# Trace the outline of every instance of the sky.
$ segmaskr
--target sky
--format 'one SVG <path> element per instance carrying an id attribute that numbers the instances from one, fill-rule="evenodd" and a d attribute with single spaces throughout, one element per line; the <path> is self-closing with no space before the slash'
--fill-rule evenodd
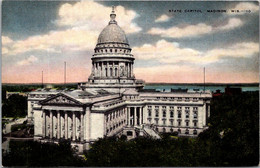
<path id="1" fill-rule="evenodd" d="M 99 34 L 108 23 L 110 19 L 111 7 L 115 6 L 116 19 L 118 24 L 125 32 L 135 57 L 134 68 L 134 73 L 137 79 L 142 79 L 146 82 L 183 83 L 203 83 L 203 68 L 206 68 L 206 82 L 219 83 L 244 83 L 259 82 L 259 2 L 238 2 L 210 1 L 206 2 L 192 1 L 140 1 L 62 1 L 2 1 L 2 83 L 41 83 L 43 74 L 44 83 L 64 83 L 64 61 L 67 65 L 66 82 L 86 82 L 91 72 L 91 60 L 97 40 Z"/>

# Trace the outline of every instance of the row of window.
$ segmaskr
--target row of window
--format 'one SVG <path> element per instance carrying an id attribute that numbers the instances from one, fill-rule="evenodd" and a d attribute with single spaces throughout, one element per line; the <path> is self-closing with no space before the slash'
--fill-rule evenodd
<path id="1" fill-rule="evenodd" d="M 107 61 L 109 62 L 105 61 L 103 62 L 99 62 L 93 63 L 92 66 L 93 64 L 93 68 L 95 63 L 95 65 L 97 69 L 99 65 L 101 68 L 102 64 L 103 63 L 103 65 L 113 65 L 114 62 L 114 65 L 118 65 L 120 63 L 117 61 Z M 126 68 L 127 67 L 129 63 L 130 66 L 130 63 L 126 62 L 125 63 Z"/>
<path id="2" fill-rule="evenodd" d="M 191 107 L 185 107 L 184 106 L 185 110 L 190 110 Z M 182 106 L 177 106 L 177 109 L 180 110 L 182 109 Z M 173 110 L 175 106 L 169 106 L 169 108 Z M 155 109 L 159 109 L 160 106 L 154 106 Z M 166 106 L 162 106 L 162 109 L 166 109 L 168 107 Z M 198 107 L 193 107 L 193 110 L 198 110 Z M 148 109 L 152 109 L 153 106 L 148 106 Z"/>
<path id="3" fill-rule="evenodd" d="M 43 94 L 29 94 L 29 97 L 32 98 L 48 98 L 52 96 L 53 95 Z"/>
<path id="4" fill-rule="evenodd" d="M 115 124 L 106 130 L 106 132 L 107 134 L 112 131 L 126 123 L 126 120 L 124 120 L 120 122 L 116 124 Z"/>
<path id="5" fill-rule="evenodd" d="M 171 101 L 175 100 L 179 101 L 183 101 L 183 100 L 187 102 L 192 101 L 196 102 L 200 99 L 195 97 L 193 98 L 187 97 L 183 98 L 185 97 L 156 97 L 157 100 L 166 100 L 164 101 L 168 100 L 172 100 Z"/>
<path id="6" fill-rule="evenodd" d="M 98 47 L 127 47 L 130 45 L 122 44 L 106 44 L 100 45 L 99 43 Z"/>
<path id="7" fill-rule="evenodd" d="M 130 50 L 128 49 L 95 49 L 95 53 L 104 53 L 102 52 L 107 53 L 118 53 L 116 52 L 123 53 L 130 53 Z"/>
<path id="8" fill-rule="evenodd" d="M 185 121 L 185 124 L 187 127 L 192 126 L 197 127 L 197 121 L 193 121 L 193 126 L 192 124 L 191 126 L 189 121 Z M 182 122 L 183 121 L 179 120 L 178 119 L 177 126 L 182 126 Z M 171 126 L 175 125 L 174 124 L 174 121 L 173 120 L 169 120 Z M 155 119 L 155 124 L 158 125 L 159 123 L 159 119 Z M 162 122 L 162 125 L 166 125 L 166 121 L 168 120 L 162 120 L 163 124 Z M 153 121 L 149 118 L 147 119 L 150 124 L 153 124 L 151 122 Z"/>
<path id="9" fill-rule="evenodd" d="M 119 111 L 115 111 L 111 113 L 106 116 L 106 122 L 113 120 L 111 119 L 119 118 L 120 116 L 125 115 L 126 111 L 125 113 L 125 110 L 121 110 Z"/>
<path id="10" fill-rule="evenodd" d="M 190 134 L 191 133 L 189 129 L 186 129 L 184 133 L 186 134 Z M 198 135 L 196 134 L 198 133 L 196 129 L 192 131 L 193 136 L 194 135 Z M 182 133 L 181 129 L 179 129 L 176 131 L 180 134 L 182 134 Z M 166 128 L 162 128 L 162 132 L 166 132 Z M 172 132 L 173 134 L 174 130 L 173 127 L 172 129 L 171 127 L 170 132 Z M 159 132 L 159 130 L 160 129 L 156 128 L 156 131 Z"/>
<path id="11" fill-rule="evenodd" d="M 193 111 L 193 118 L 196 119 L 198 118 L 198 111 Z M 182 118 L 182 112 L 181 110 L 177 110 L 177 115 L 178 113 L 177 117 L 179 118 Z M 185 118 L 190 118 L 190 111 L 185 111 Z M 170 110 L 170 118 L 174 118 L 174 110 Z M 148 109 L 148 117 L 152 117 L 152 110 L 150 109 Z M 166 118 L 167 113 L 165 112 L 167 111 L 163 111 L 162 113 L 162 117 Z M 155 110 L 155 117 L 159 117 L 159 111 L 157 110 Z"/>

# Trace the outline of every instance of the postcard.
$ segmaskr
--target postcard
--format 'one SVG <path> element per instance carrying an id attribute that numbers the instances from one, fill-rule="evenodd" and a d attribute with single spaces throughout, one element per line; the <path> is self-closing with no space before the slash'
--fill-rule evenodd
<path id="1" fill-rule="evenodd" d="M 4 0 L 2 4 L 2 153 L 2 166 L 45 166 L 49 167 L 64 166 L 80 167 L 93 166 L 111 167 L 118 166 L 122 167 L 193 166 L 256 166 L 259 162 L 259 49 L 259 1 L 253 1 L 14 1 Z"/>

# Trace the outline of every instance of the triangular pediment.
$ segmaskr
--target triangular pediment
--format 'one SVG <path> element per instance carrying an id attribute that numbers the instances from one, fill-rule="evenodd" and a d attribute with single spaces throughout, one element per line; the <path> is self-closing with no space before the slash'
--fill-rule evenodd
<path id="1" fill-rule="evenodd" d="M 41 102 L 42 105 L 82 105 L 82 103 L 78 101 L 77 100 L 65 95 L 61 93 L 58 94 L 54 96 L 49 98 L 42 101 Z"/>

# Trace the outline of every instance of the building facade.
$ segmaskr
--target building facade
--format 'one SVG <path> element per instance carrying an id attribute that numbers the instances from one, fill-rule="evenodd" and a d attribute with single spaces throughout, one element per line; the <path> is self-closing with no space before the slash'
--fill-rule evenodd
<path id="1" fill-rule="evenodd" d="M 207 128 L 207 122 L 210 115 L 210 101 L 212 97 L 212 93 L 208 91 L 198 91 L 168 92 L 148 91 L 143 89 L 144 85 L 144 81 L 135 79 L 133 72 L 134 57 L 131 53 L 131 49 L 125 34 L 123 30 L 117 25 L 115 12 L 112 10 L 109 23 L 100 34 L 92 58 L 92 71 L 87 83 L 80 83 L 77 90 L 59 90 L 43 89 L 32 92 L 28 95 L 28 121 L 34 124 L 34 137 L 39 140 L 56 142 L 60 139 L 71 139 L 72 145 L 76 145 L 80 151 L 87 148 L 90 143 L 102 137 L 126 134 L 129 139 L 139 136 L 151 136 L 156 138 L 160 138 L 158 132 L 178 132 L 178 135 L 185 136 L 196 136 L 201 132 Z"/>

